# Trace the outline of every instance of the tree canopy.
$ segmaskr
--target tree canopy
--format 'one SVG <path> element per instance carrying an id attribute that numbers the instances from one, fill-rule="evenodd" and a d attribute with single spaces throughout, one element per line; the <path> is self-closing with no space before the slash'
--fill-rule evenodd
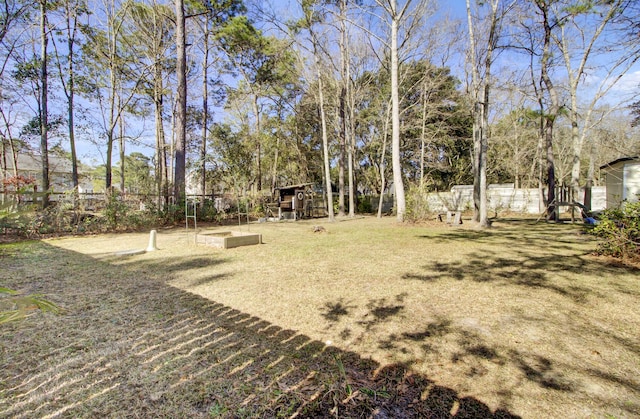
<path id="1" fill-rule="evenodd" d="M 344 197 L 367 193 L 381 194 L 419 184 L 423 190 L 446 190 L 457 184 L 473 184 L 480 175 L 473 167 L 478 151 L 486 148 L 487 182 L 512 183 L 519 188 L 565 183 L 579 186 L 599 181 L 594 168 L 625 154 L 638 155 L 639 85 L 633 78 L 640 55 L 638 40 L 640 7 L 634 1 L 528 0 L 469 2 L 469 12 L 440 0 L 437 13 L 423 1 L 300 1 L 285 9 L 281 2 L 189 1 L 179 5 L 160 1 L 104 0 L 46 2 L 31 5 L 5 0 L 0 11 L 0 135 L 4 157 L 29 150 L 48 155 L 50 142 L 67 150 L 77 172 L 77 160 L 84 159 L 104 168 L 104 187 L 155 194 L 161 206 L 184 193 L 185 182 L 199 194 L 240 193 L 259 197 L 271 194 L 276 187 L 310 182 L 340 192 L 339 211 L 344 214 Z M 176 44 L 181 9 L 184 17 L 184 38 Z M 474 144 L 476 135 L 485 135 L 486 144 L 479 149 Z M 610 128 L 621 122 L 629 129 L 618 132 Z M 9 164 L 2 162 L 2 177 L 8 177 Z M 472 38 L 460 34 L 466 23 Z M 191 179 L 184 174 L 197 168 L 197 175 Z M 603 132 L 618 136 L 620 146 Z"/>

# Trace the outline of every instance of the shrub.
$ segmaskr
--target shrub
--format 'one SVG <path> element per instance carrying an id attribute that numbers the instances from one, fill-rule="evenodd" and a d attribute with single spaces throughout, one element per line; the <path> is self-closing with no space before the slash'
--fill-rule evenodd
<path id="1" fill-rule="evenodd" d="M 11 202 L 4 205 L 0 204 L 0 227 L 2 234 L 15 234 L 19 236 L 26 236 L 35 210 L 32 206 L 15 208 Z"/>
<path id="2" fill-rule="evenodd" d="M 357 212 L 362 214 L 363 213 L 373 213 L 373 208 L 370 196 L 359 196 L 357 202 Z M 382 199 L 382 197 L 379 198 Z"/>
<path id="3" fill-rule="evenodd" d="M 185 220 L 185 209 L 184 204 L 169 204 L 162 210 L 158 214 L 162 223 L 167 225 L 184 222 Z"/>
<path id="4" fill-rule="evenodd" d="M 197 207 L 198 213 L 198 220 L 206 221 L 210 222 L 215 221 L 217 216 L 218 212 L 212 200 L 205 200 L 203 205 Z"/>
<path id="5" fill-rule="evenodd" d="M 406 196 L 406 208 L 405 219 L 409 222 L 418 222 L 425 221 L 432 217 L 432 212 L 429 207 L 427 188 L 414 185 L 408 189 Z"/>
<path id="6" fill-rule="evenodd" d="M 57 233 L 70 233 L 77 229 L 76 223 L 80 218 L 80 212 L 78 209 L 76 195 L 74 190 L 70 190 L 59 196 L 56 201 L 51 201 L 47 208 L 39 210 L 35 213 L 30 226 L 29 234 L 33 235 Z"/>
<path id="7" fill-rule="evenodd" d="M 635 258 L 640 257 L 640 202 L 626 203 L 619 208 L 605 210 L 602 214 L 598 224 L 593 228 L 592 232 L 601 239 L 598 248 L 598 254 L 608 255 L 621 258 Z"/>
<path id="8" fill-rule="evenodd" d="M 2 182 L 4 186 L 5 192 L 13 192 L 15 193 L 14 197 L 16 202 L 16 204 L 20 204 L 22 200 L 22 195 L 28 193 L 33 194 L 36 183 L 36 179 L 23 176 L 24 175 L 19 175 L 15 176 L 12 176 L 5 179 Z"/>
<path id="9" fill-rule="evenodd" d="M 107 194 L 107 200 L 106 205 L 103 211 L 107 227 L 111 230 L 116 230 L 126 216 L 128 209 L 126 204 L 122 198 L 120 192 L 114 189 Z"/>
<path id="10" fill-rule="evenodd" d="M 162 210 L 158 210 L 157 206 L 151 202 L 142 207 L 139 202 L 127 202 L 118 191 L 113 191 L 106 196 L 104 208 L 98 213 L 86 211 L 81 200 L 78 200 L 74 191 L 58 195 L 57 201 L 52 201 L 47 208 L 41 209 L 34 205 L 15 205 L 14 201 L 6 204 L 0 204 L 0 234 L 9 234 L 24 237 L 39 237 L 43 235 L 58 234 L 79 234 L 137 230 L 184 221 L 184 207 L 176 205 L 171 205 Z"/>

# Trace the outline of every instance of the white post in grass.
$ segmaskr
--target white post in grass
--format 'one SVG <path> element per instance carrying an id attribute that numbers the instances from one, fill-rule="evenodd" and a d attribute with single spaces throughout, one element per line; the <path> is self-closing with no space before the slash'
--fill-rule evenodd
<path id="1" fill-rule="evenodd" d="M 151 230 L 149 240 L 148 246 L 146 250 L 148 252 L 158 250 L 156 246 L 156 237 L 157 233 L 156 230 Z"/>

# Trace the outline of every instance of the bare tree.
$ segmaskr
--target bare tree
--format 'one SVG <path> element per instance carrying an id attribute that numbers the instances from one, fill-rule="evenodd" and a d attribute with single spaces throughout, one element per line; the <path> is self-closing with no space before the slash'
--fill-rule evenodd
<path id="1" fill-rule="evenodd" d="M 18 172 L 18 149 L 13 132 L 13 128 L 19 120 L 15 111 L 15 98 L 13 94 L 7 91 L 4 87 L 8 80 L 4 76 L 6 70 L 18 43 L 20 40 L 20 36 L 11 36 L 9 35 L 23 20 L 28 10 L 31 5 L 12 0 L 4 0 L 0 5 L 0 48 L 2 49 L 0 65 L 0 116 L 2 123 L 0 126 L 0 167 L 1 171 L 0 175 L 0 179 L 4 179 L 7 175 L 6 172 L 8 165 L 6 160 L 7 156 L 7 150 L 10 150 L 10 157 L 12 161 L 13 176 L 17 176 Z"/>
<path id="2" fill-rule="evenodd" d="M 593 114 L 600 100 L 605 96 L 640 57 L 638 50 L 618 36 L 615 42 L 611 39 L 611 33 L 618 17 L 624 14 L 634 2 L 627 0 L 616 0 L 607 2 L 582 3 L 573 1 L 553 4 L 554 19 L 561 23 L 555 26 L 551 34 L 562 55 L 567 77 L 567 85 L 570 101 L 568 112 L 571 125 L 571 134 L 573 154 L 572 161 L 571 182 L 576 200 L 580 189 L 582 150 L 588 134 L 593 127 Z M 586 73 L 591 71 L 590 62 L 606 57 L 606 64 L 601 66 L 605 73 L 585 107 L 581 106 L 579 94 L 583 97 L 588 89 L 579 89 L 584 83 Z"/>
<path id="3" fill-rule="evenodd" d="M 132 3 L 119 4 L 116 0 L 105 0 L 100 14 L 105 20 L 102 26 L 96 25 L 84 28 L 86 32 L 86 41 L 83 46 L 85 81 L 85 94 L 90 94 L 91 98 L 97 102 L 100 108 L 98 116 L 103 133 L 106 138 L 105 163 L 105 186 L 108 193 L 113 187 L 113 167 L 112 169 L 114 143 L 120 138 L 120 150 L 123 151 L 124 132 L 123 117 L 129 110 L 143 82 L 148 76 L 150 69 L 146 64 L 140 61 L 134 50 L 130 48 L 131 42 L 124 30 L 124 19 Z"/>
<path id="4" fill-rule="evenodd" d="M 489 122 L 491 90 L 493 82 L 492 77 L 492 67 L 494 60 L 502 23 L 504 16 L 511 8 L 514 2 L 506 4 L 500 0 L 489 0 L 490 10 L 486 19 L 486 24 L 489 28 L 484 28 L 487 35 L 481 48 L 475 29 L 474 18 L 471 5 L 471 0 L 466 0 L 469 40 L 469 63 L 471 67 L 472 80 L 471 91 L 474 105 L 472 109 L 473 119 L 473 144 L 474 156 L 473 161 L 474 183 L 474 219 L 482 228 L 490 226 L 487 215 L 487 156 L 489 137 Z"/>
<path id="5" fill-rule="evenodd" d="M 549 220 L 558 221 L 558 217 L 556 197 L 556 189 L 555 160 L 553 147 L 554 139 L 554 128 L 556 119 L 560 113 L 561 107 L 559 100 L 559 95 L 550 75 L 550 71 L 552 66 L 552 30 L 554 23 L 550 11 L 550 6 L 553 0 L 535 0 L 535 4 L 540 14 L 542 19 L 541 23 L 543 28 L 543 40 L 540 67 L 540 84 L 541 92 L 547 92 L 549 103 L 546 111 L 541 112 L 542 123 L 541 128 L 545 142 L 547 168 L 547 186 L 548 190 L 547 201 L 547 217 Z"/>
<path id="6" fill-rule="evenodd" d="M 76 53 L 76 46 L 79 40 L 79 33 L 80 27 L 79 18 L 88 13 L 87 6 L 84 0 L 67 0 L 62 5 L 64 25 L 61 29 L 66 37 L 66 56 L 65 58 L 59 50 L 55 41 L 55 37 L 52 38 L 54 48 L 57 59 L 59 75 L 64 94 L 67 100 L 67 124 L 72 167 L 72 183 L 77 192 L 79 183 L 78 172 L 78 164 L 75 131 L 75 104 L 77 72 L 75 68 L 77 54 Z M 63 60 L 66 59 L 66 68 L 63 68 Z"/>
<path id="7" fill-rule="evenodd" d="M 204 209 L 207 182 L 206 175 L 207 145 L 209 115 L 209 88 L 210 46 L 210 29 L 211 21 L 210 17 L 207 13 L 203 18 L 202 26 L 203 32 L 203 36 L 202 47 L 203 51 L 202 62 L 202 108 L 201 131 L 200 163 L 201 189 L 201 208 Z"/>
<path id="8" fill-rule="evenodd" d="M 392 107 L 390 102 L 387 107 L 386 118 L 385 116 L 382 135 L 382 139 L 383 143 L 380 158 L 379 168 L 381 185 L 378 206 L 377 214 L 377 218 L 382 218 L 383 200 L 383 196 L 386 185 L 385 169 L 385 165 L 387 142 L 388 130 L 389 122 L 391 118 L 391 113 Z"/>
<path id="9" fill-rule="evenodd" d="M 347 148 L 347 142 L 349 135 L 349 125 L 347 119 L 347 110 L 349 90 L 349 77 L 348 79 L 349 67 L 348 34 L 346 26 L 347 0 L 339 0 L 339 28 L 340 70 L 339 114 L 340 120 L 340 134 L 338 174 L 339 195 L 338 202 L 338 216 L 345 216 L 345 203 L 344 199 L 345 183 L 345 156 Z M 350 193 L 349 198 L 353 199 L 352 181 L 349 180 Z M 350 213 L 353 217 L 353 203 L 350 207 Z M 350 160 L 348 164 L 351 169 L 352 165 Z M 352 175 L 351 170 L 348 174 Z"/>
<path id="10" fill-rule="evenodd" d="M 400 157 L 400 111 L 398 85 L 398 71 L 399 67 L 398 58 L 398 27 L 406 12 L 410 2 L 406 2 L 403 8 L 397 10 L 397 2 L 394 0 L 389 0 L 387 11 L 391 18 L 390 52 L 391 58 L 391 72 L 392 126 L 392 162 L 396 202 L 397 220 L 403 222 L 406 208 L 404 185 Z"/>
<path id="11" fill-rule="evenodd" d="M 171 73 L 170 59 L 173 31 L 175 27 L 173 20 L 173 10 L 169 7 L 154 2 L 149 5 L 142 3 L 131 3 L 127 13 L 127 33 L 130 47 L 145 65 L 140 76 L 147 87 L 145 91 L 148 100 L 152 102 L 154 111 L 155 143 L 156 157 L 155 162 L 156 184 L 159 206 L 163 205 L 162 198 L 168 196 L 168 181 L 165 132 L 163 118 L 165 103 L 167 73 Z"/>
<path id="12" fill-rule="evenodd" d="M 185 9 L 183 0 L 175 0 L 176 24 L 176 62 L 177 84 L 176 90 L 175 131 L 176 143 L 175 147 L 174 186 L 173 196 L 177 203 L 184 199 L 185 194 L 186 146 L 186 126 L 187 104 L 187 87 L 186 44 L 185 21 Z"/>
<path id="13" fill-rule="evenodd" d="M 385 23 L 388 27 L 389 31 L 388 39 L 383 41 L 388 46 L 391 86 L 391 128 L 392 134 L 391 138 L 393 178 L 394 184 L 396 211 L 397 221 L 403 222 L 406 209 L 405 193 L 400 150 L 400 107 L 399 84 L 399 52 L 406 44 L 410 38 L 413 31 L 417 29 L 425 15 L 425 10 L 429 3 L 427 0 L 420 0 L 415 2 L 411 0 L 405 0 L 404 4 L 398 5 L 397 0 L 376 0 L 376 4 L 381 8 L 385 15 Z M 404 36 L 398 36 L 401 29 Z"/>
<path id="14" fill-rule="evenodd" d="M 177 203 L 185 198 L 186 185 L 187 107 L 187 53 L 186 28 L 186 19 L 200 16 L 208 13 L 215 25 L 222 26 L 228 18 L 236 14 L 242 7 L 238 0 L 229 0 L 222 2 L 203 2 L 204 10 L 200 8 L 187 17 L 184 0 L 174 0 L 176 27 L 175 31 L 176 47 L 176 70 L 177 76 L 176 97 L 174 115 L 174 137 L 175 145 L 172 154 L 174 158 L 173 195 Z"/>
<path id="15" fill-rule="evenodd" d="M 335 218 L 333 206 L 333 197 L 330 170 L 330 164 L 327 129 L 326 115 L 324 105 L 324 90 L 321 61 L 321 51 L 320 42 L 314 27 L 317 17 L 316 4 L 312 4 L 302 5 L 305 13 L 305 20 L 304 24 L 310 35 L 315 64 L 318 89 L 318 102 L 321 124 L 325 181 L 325 186 L 327 198 L 327 208 L 329 221 L 333 222 Z"/>
<path id="16" fill-rule="evenodd" d="M 47 12 L 48 4 L 47 0 L 39 0 L 40 12 L 40 26 L 41 56 L 40 79 L 41 86 L 40 119 L 40 149 L 42 165 L 42 186 L 44 194 L 42 201 L 43 208 L 49 206 L 49 190 L 50 186 L 49 173 L 48 128 L 48 68 L 47 64 L 48 60 L 48 33 Z"/>

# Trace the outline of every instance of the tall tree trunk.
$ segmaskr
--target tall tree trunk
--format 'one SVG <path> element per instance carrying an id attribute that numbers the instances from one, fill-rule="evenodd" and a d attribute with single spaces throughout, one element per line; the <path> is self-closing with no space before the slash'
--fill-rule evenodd
<path id="1" fill-rule="evenodd" d="M 343 84 L 340 89 L 339 108 L 340 126 L 339 139 L 338 172 L 338 190 L 339 194 L 338 201 L 338 217 L 345 217 L 345 165 L 346 143 L 346 128 L 347 130 L 345 103 L 346 90 Z"/>
<path id="2" fill-rule="evenodd" d="M 324 170 L 324 176 L 327 204 L 328 219 L 332 223 L 335 219 L 333 205 L 333 196 L 330 169 L 330 160 L 328 142 L 326 115 L 324 107 L 324 89 L 322 75 L 320 55 L 318 44 L 318 40 L 312 25 L 313 13 L 307 10 L 307 22 L 312 44 L 314 60 L 315 62 L 318 87 L 318 102 L 321 124 L 321 130 L 323 150 Z"/>
<path id="3" fill-rule="evenodd" d="M 480 104 L 478 98 L 480 88 L 479 83 L 479 70 L 476 62 L 477 44 L 473 22 L 470 0 L 466 0 L 466 5 L 469 39 L 469 62 L 471 66 L 472 84 L 471 89 L 471 93 L 473 101 L 472 113 L 472 128 L 473 146 L 472 157 L 473 187 L 474 221 L 479 223 L 480 219 L 480 204 L 481 200 L 480 191 L 481 186 L 479 181 L 481 149 L 481 127 Z"/>
<path id="4" fill-rule="evenodd" d="M 388 132 L 388 128 L 391 110 L 391 106 L 387 106 L 387 114 L 384 122 L 383 135 L 383 143 L 379 166 L 380 170 L 381 187 L 380 190 L 378 207 L 377 218 L 381 218 L 382 216 L 384 192 L 386 186 L 385 169 L 385 161 L 387 141 Z"/>
<path id="5" fill-rule="evenodd" d="M 341 61 L 342 65 L 341 70 L 341 78 L 342 80 L 340 109 L 344 139 L 344 144 L 342 148 L 346 150 L 348 185 L 349 213 L 349 217 L 354 217 L 356 204 L 355 200 L 354 158 L 354 139 L 355 135 L 353 126 L 354 110 L 354 105 L 352 96 L 350 66 L 349 39 L 346 26 L 348 0 L 340 0 L 340 39 Z M 344 108 L 348 106 L 348 111 Z"/>
<path id="6" fill-rule="evenodd" d="M 6 188 L 5 181 L 7 177 L 7 162 L 5 138 L 0 135 L 0 195 L 1 195 L 0 199 L 0 203 L 3 204 L 5 203 L 6 195 Z"/>
<path id="7" fill-rule="evenodd" d="M 392 161 L 396 208 L 397 220 L 403 223 L 406 210 L 405 194 L 400 154 L 400 125 L 398 68 L 398 26 L 400 17 L 397 13 L 397 4 L 396 0 L 390 0 L 390 5 L 392 10 L 391 33 L 391 85 L 392 107 Z"/>
<path id="8" fill-rule="evenodd" d="M 584 204 L 589 212 L 592 208 L 592 191 L 593 181 L 595 174 L 595 162 L 597 157 L 595 154 L 595 148 L 592 139 L 589 143 L 589 163 L 587 176 L 584 193 Z"/>
<path id="9" fill-rule="evenodd" d="M 72 183 L 77 193 L 79 186 L 78 163 L 76 147 L 75 141 L 74 116 L 74 99 L 73 94 L 69 97 L 68 108 L 68 130 L 70 150 L 71 155 L 72 171 Z"/>
<path id="10" fill-rule="evenodd" d="M 317 56 L 316 60 L 316 64 L 318 67 L 318 86 L 319 106 L 322 131 L 323 155 L 324 160 L 325 186 L 327 199 L 328 215 L 329 221 L 333 222 L 335 217 L 334 218 L 333 200 L 331 180 L 330 169 L 330 163 L 327 132 L 326 121 L 326 116 L 324 108 L 324 96 L 322 78 L 319 59 Z"/>
<path id="11" fill-rule="evenodd" d="M 6 193 L 5 195 L 6 190 L 5 181 L 7 177 L 7 170 L 6 147 L 4 138 L 0 137 L 0 184 L 1 198 L 0 203 L 5 204 Z"/>
<path id="12" fill-rule="evenodd" d="M 348 96 L 349 98 L 349 117 L 348 121 L 349 128 L 348 157 L 349 195 L 349 217 L 355 217 L 356 205 L 356 182 L 354 170 L 355 158 L 355 150 L 356 146 L 355 141 L 355 101 L 353 97 L 353 90 L 351 86 L 350 69 L 349 63 L 347 63 Z"/>
<path id="13" fill-rule="evenodd" d="M 13 163 L 13 176 L 18 176 L 18 147 L 17 147 L 13 138 L 10 138 L 9 143 L 10 141 L 10 146 L 12 155 Z"/>
<path id="14" fill-rule="evenodd" d="M 553 130 L 554 124 L 552 118 L 548 117 L 545 120 L 545 141 L 547 164 L 547 180 L 548 194 L 547 217 L 549 220 L 558 221 L 558 217 L 557 208 L 555 188 L 556 188 L 555 171 L 555 165 L 553 149 Z"/>
<path id="15" fill-rule="evenodd" d="M 339 4 L 340 12 L 339 16 L 340 24 L 340 29 L 339 44 L 341 64 L 340 75 L 339 108 L 340 127 L 339 138 L 338 175 L 339 194 L 338 205 L 338 216 L 343 217 L 345 214 L 345 166 L 347 131 L 346 113 L 347 97 L 346 63 L 348 59 L 346 48 L 346 25 L 345 27 L 346 0 L 340 0 Z"/>
<path id="16" fill-rule="evenodd" d="M 258 95 L 254 93 L 252 104 L 256 120 L 255 121 L 254 134 L 256 142 L 256 158 L 256 192 L 260 192 L 262 189 L 262 179 L 261 144 L 261 119 L 258 101 Z"/>
<path id="17" fill-rule="evenodd" d="M 536 3 L 543 16 L 544 39 L 541 66 L 541 85 L 548 92 L 550 101 L 550 107 L 544 119 L 544 134 L 546 150 L 547 166 L 547 182 L 548 192 L 547 219 L 554 221 L 558 221 L 558 217 L 555 190 L 556 185 L 555 176 L 555 165 L 553 149 L 553 140 L 555 119 L 559 112 L 559 101 L 557 92 L 549 74 L 549 70 L 551 58 L 551 24 L 549 14 L 549 5 L 546 0 L 537 0 Z"/>
<path id="18" fill-rule="evenodd" d="M 43 209 L 49 205 L 49 191 L 50 187 L 49 172 L 48 145 L 48 87 L 47 48 L 48 43 L 47 30 L 47 0 L 41 0 L 40 4 L 41 54 L 41 66 L 40 70 L 41 86 L 40 132 L 41 136 L 40 147 L 42 163 L 42 186 L 44 194 L 42 200 Z"/>
<path id="19" fill-rule="evenodd" d="M 11 155 L 13 166 L 13 176 L 18 176 L 18 152 L 16 142 L 11 131 L 11 124 L 5 112 L 0 109 L 0 116 L 6 127 L 5 136 L 6 137 L 1 140 L 2 144 L 2 149 L 3 151 L 2 156 L 4 165 L 3 167 L 5 171 L 7 171 L 6 154 L 6 145 L 5 140 L 8 141 L 9 148 L 11 151 Z"/>
<path id="20" fill-rule="evenodd" d="M 111 58 L 109 61 L 109 81 L 110 85 L 109 102 L 109 121 L 106 134 L 107 138 L 107 146 L 105 168 L 105 188 L 107 193 L 111 193 L 112 183 L 112 158 L 114 138 L 114 134 L 118 119 L 119 114 L 116 110 L 117 86 L 117 70 L 115 60 L 117 49 L 117 35 L 118 31 L 114 28 L 110 28 L 112 32 L 109 41 L 109 55 Z"/>
<path id="21" fill-rule="evenodd" d="M 175 107 L 174 107 L 172 111 L 171 124 L 171 138 L 167 155 L 167 183 L 168 181 L 167 190 L 167 198 L 173 195 L 173 188 L 175 173 L 174 169 L 175 167 L 175 159 L 176 137 L 176 121 L 177 119 Z M 173 102 L 174 106 L 178 102 Z"/>
<path id="22" fill-rule="evenodd" d="M 573 192 L 573 199 L 578 200 L 580 188 L 581 158 L 583 145 L 583 137 L 580 135 L 578 123 L 578 118 L 579 118 L 577 109 L 578 105 L 577 97 L 572 94 L 571 101 L 571 108 L 569 112 L 571 123 L 572 153 L 571 183 L 571 187 Z"/>
<path id="23" fill-rule="evenodd" d="M 487 159 L 489 135 L 490 92 L 492 81 L 491 69 L 493 61 L 493 53 L 497 42 L 498 18 L 498 0 L 494 0 L 490 3 L 491 11 L 491 22 L 485 58 L 484 68 L 485 72 L 483 84 L 482 123 L 480 150 L 479 167 L 480 201 L 480 215 L 479 219 L 480 227 L 485 228 L 489 226 L 487 206 L 488 206 L 487 189 Z"/>
<path id="24" fill-rule="evenodd" d="M 470 1 L 466 1 L 470 49 L 469 59 L 472 67 L 472 94 L 474 99 L 473 114 L 473 149 L 474 153 L 473 160 L 474 188 L 474 219 L 482 228 L 489 227 L 487 208 L 487 159 L 489 126 L 491 69 L 493 58 L 493 53 L 498 35 L 498 0 L 494 0 L 490 2 L 491 11 L 489 16 L 490 20 L 490 25 L 483 65 L 484 75 L 481 81 L 479 65 L 476 61 L 478 48 L 473 24 Z"/>
<path id="25" fill-rule="evenodd" d="M 175 132 L 176 137 L 175 152 L 174 183 L 174 198 L 176 203 L 182 202 L 185 197 L 186 147 L 186 114 L 187 108 L 186 61 L 186 41 L 184 0 L 175 0 L 176 18 L 176 51 L 177 61 L 176 65 L 177 79 L 177 90 Z"/>
<path id="26" fill-rule="evenodd" d="M 346 128 L 347 130 L 346 118 L 345 101 L 346 90 L 343 85 L 340 89 L 339 109 L 340 121 L 339 145 L 338 166 L 338 190 L 339 194 L 338 201 L 338 217 L 345 217 L 345 165 L 346 143 Z"/>
<path id="27" fill-rule="evenodd" d="M 473 161 L 472 170 L 474 179 L 473 188 L 474 216 L 474 221 L 479 223 L 480 221 L 481 194 L 480 175 L 480 165 L 482 144 L 481 137 L 482 139 L 481 116 L 481 107 L 477 100 L 474 104 L 472 112 L 473 116 L 472 131 L 473 140 L 472 163 Z"/>
<path id="28" fill-rule="evenodd" d="M 75 56 L 74 52 L 75 36 L 77 26 L 75 20 L 77 19 L 74 14 L 73 28 L 69 33 L 67 42 L 68 54 L 67 74 L 68 80 L 67 104 L 68 122 L 68 130 L 70 151 L 71 155 L 72 171 L 72 182 L 76 193 L 78 192 L 79 184 L 77 157 L 75 138 L 74 106 L 75 94 L 75 83 L 74 62 Z M 67 14 L 75 13 L 74 11 L 68 10 Z"/>
<path id="29" fill-rule="evenodd" d="M 541 89 L 535 88 L 538 93 L 539 121 L 539 126 L 538 139 L 536 151 L 537 165 L 537 173 L 539 196 L 539 201 L 541 205 L 539 209 L 541 213 L 546 210 L 548 203 L 548 196 L 544 199 L 545 170 L 546 164 L 545 146 L 544 123 L 545 119 L 544 112 L 544 107 Z"/>
<path id="30" fill-rule="evenodd" d="M 119 131 L 119 140 L 120 174 L 120 191 L 125 194 L 125 164 L 126 166 L 125 157 L 125 136 L 124 118 L 121 116 L 119 119 L 119 125 L 118 123 Z M 121 95 L 118 97 L 121 99 Z"/>
<path id="31" fill-rule="evenodd" d="M 426 131 L 426 109 L 427 101 L 426 86 L 426 82 L 423 86 L 422 97 L 422 110 L 421 133 L 420 140 L 421 144 L 420 161 L 420 178 L 419 182 L 421 191 L 424 186 L 424 165 L 425 153 Z"/>
<path id="32" fill-rule="evenodd" d="M 110 193 L 112 185 L 112 159 L 114 136 L 114 130 L 110 129 L 107 133 L 107 145 L 105 165 L 105 189 L 106 193 Z"/>
<path id="33" fill-rule="evenodd" d="M 281 140 L 279 132 L 276 136 L 276 144 L 274 154 L 274 161 L 273 161 L 271 177 L 270 195 L 274 197 L 275 189 L 277 186 L 277 181 L 279 158 L 280 140 Z M 280 122 L 284 124 L 283 116 L 282 111 L 282 103 L 278 103 L 278 118 Z M 302 159 L 298 158 L 299 162 L 302 163 Z M 299 148 L 298 153 L 299 155 Z"/>
<path id="34" fill-rule="evenodd" d="M 276 136 L 276 145 L 274 155 L 274 160 L 272 168 L 272 179 L 270 191 L 272 196 L 275 191 L 277 180 L 277 171 L 279 155 L 280 140 L 280 136 Z"/>
<path id="35" fill-rule="evenodd" d="M 200 160 L 201 164 L 200 171 L 201 183 L 200 187 L 202 195 L 200 204 L 202 209 L 204 209 L 206 194 L 206 161 L 207 147 L 208 125 L 209 114 L 208 105 L 208 77 L 209 55 L 209 18 L 207 14 L 204 18 L 203 58 L 202 67 L 202 76 L 203 80 L 202 87 L 202 140 L 200 152 Z"/>
<path id="36" fill-rule="evenodd" d="M 162 115 L 163 113 L 164 96 L 162 90 L 162 64 L 156 61 L 154 65 L 154 113 L 156 144 L 156 177 L 158 196 L 158 204 L 161 209 L 165 202 L 168 194 L 168 189 L 166 151 L 165 135 Z"/>
<path id="37" fill-rule="evenodd" d="M 482 126 L 480 140 L 480 155 L 478 161 L 479 167 L 478 167 L 480 199 L 479 212 L 479 226 L 483 228 L 489 227 L 487 205 L 487 163 L 488 141 L 488 129 L 489 125 L 488 121 L 489 109 L 489 93 L 490 87 L 488 78 L 490 77 L 490 67 L 489 65 L 485 68 L 487 80 L 484 81 L 484 99 L 482 109 Z"/>

